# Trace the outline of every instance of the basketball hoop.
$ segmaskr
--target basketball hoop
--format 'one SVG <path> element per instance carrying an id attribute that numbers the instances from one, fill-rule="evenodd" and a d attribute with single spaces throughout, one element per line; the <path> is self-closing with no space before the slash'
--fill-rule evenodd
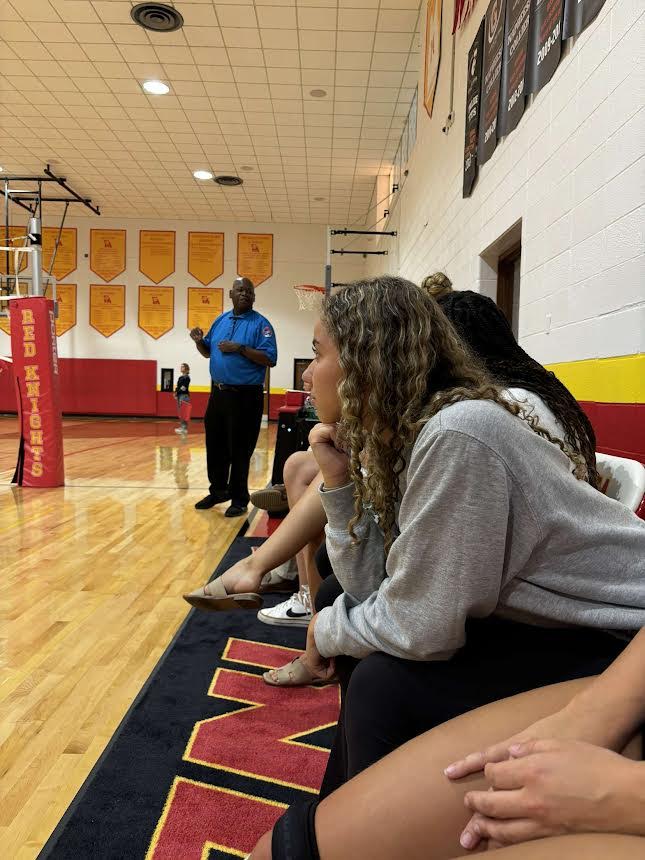
<path id="1" fill-rule="evenodd" d="M 318 286 L 301 284 L 293 287 L 298 300 L 300 310 L 317 310 L 319 307 L 325 292 L 324 288 Z"/>

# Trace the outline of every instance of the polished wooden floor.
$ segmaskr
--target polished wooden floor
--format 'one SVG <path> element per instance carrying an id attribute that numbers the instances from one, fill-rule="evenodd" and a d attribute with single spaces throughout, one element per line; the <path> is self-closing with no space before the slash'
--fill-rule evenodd
<path id="1" fill-rule="evenodd" d="M 0 522 L 2 566 L 0 590 L 0 856 L 14 860 L 35 859 L 190 608 L 180 595 L 208 579 L 243 522 L 223 518 L 224 506 L 197 512 L 192 505 L 207 492 L 205 452 L 199 421 L 185 440 L 177 436 L 168 420 L 66 419 L 64 423 L 66 486 L 60 489 L 32 490 L 10 486 L 17 448 L 16 418 L 0 417 Z M 263 428 L 251 466 L 250 485 L 256 489 L 267 484 L 272 460 L 275 427 Z"/>

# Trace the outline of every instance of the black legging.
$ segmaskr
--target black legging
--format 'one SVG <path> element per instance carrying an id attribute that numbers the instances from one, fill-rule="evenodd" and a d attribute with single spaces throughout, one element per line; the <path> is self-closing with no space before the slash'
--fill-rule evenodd
<path id="1" fill-rule="evenodd" d="M 320 793 L 322 799 L 355 775 L 410 739 L 454 717 L 493 701 L 550 684 L 596 674 L 603 671 L 623 649 L 624 643 L 606 632 L 580 627 L 563 629 L 536 627 L 492 617 L 484 619 L 469 619 L 466 625 L 466 645 L 448 661 L 408 661 L 376 651 L 360 661 L 345 657 L 335 659 L 343 696 L 337 731 Z M 313 808 L 311 804 L 296 804 L 275 824 L 273 839 L 273 860 L 313 860 L 318 857 L 313 826 Z M 317 611 L 332 603 L 342 590 L 330 570 L 325 549 L 321 548 L 316 559 L 321 575 L 328 574 L 316 597 Z"/>

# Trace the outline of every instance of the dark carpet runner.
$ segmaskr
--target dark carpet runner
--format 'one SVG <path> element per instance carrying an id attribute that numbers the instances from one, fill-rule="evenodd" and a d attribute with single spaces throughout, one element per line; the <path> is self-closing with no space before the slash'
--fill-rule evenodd
<path id="1" fill-rule="evenodd" d="M 267 668 L 284 665 L 305 642 L 305 628 L 295 630 L 261 624 L 254 612 L 206 613 L 194 611 L 187 618 L 123 720 L 116 733 L 39 856 L 39 860 L 145 860 L 212 860 L 245 856 L 291 802 L 318 792 L 339 707 L 338 687 L 277 689 L 264 684 L 260 675 Z M 236 538 L 216 571 L 215 577 L 249 553 L 262 539 Z M 266 601 L 272 605 L 287 597 L 277 594 Z"/>

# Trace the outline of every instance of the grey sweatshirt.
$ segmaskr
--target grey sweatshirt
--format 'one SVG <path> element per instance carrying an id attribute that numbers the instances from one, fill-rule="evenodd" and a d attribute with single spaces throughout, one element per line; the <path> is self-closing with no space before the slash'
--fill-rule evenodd
<path id="1" fill-rule="evenodd" d="M 645 626 L 645 524 L 623 505 L 608 498 L 571 474 L 571 460 L 555 445 L 539 436 L 523 421 L 492 402 L 470 401 L 447 406 L 429 421 L 418 436 L 401 477 L 402 498 L 397 518 L 399 531 L 385 563 L 382 534 L 372 516 L 366 511 L 355 530 L 362 542 L 354 546 L 346 528 L 353 513 L 353 486 L 320 491 L 328 520 L 326 535 L 330 562 L 345 593 L 317 615 L 314 641 L 323 656 L 346 655 L 362 658 L 375 650 L 415 660 L 446 659 L 465 643 L 465 619 L 493 614 L 535 624 L 579 625 L 628 631 Z M 528 397 L 543 426 L 555 433 L 555 418 L 538 398 Z"/>

